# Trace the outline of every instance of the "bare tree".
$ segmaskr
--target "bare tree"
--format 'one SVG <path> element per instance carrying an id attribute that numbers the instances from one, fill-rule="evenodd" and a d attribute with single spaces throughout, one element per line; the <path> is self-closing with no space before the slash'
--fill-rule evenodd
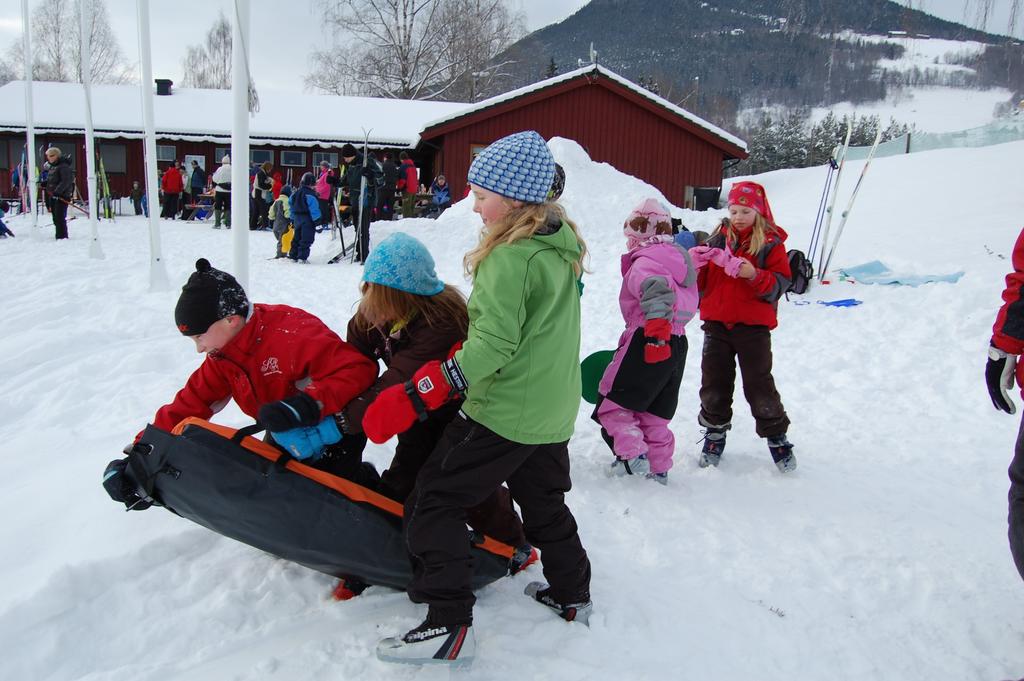
<path id="1" fill-rule="evenodd" d="M 183 86 L 188 87 L 216 89 L 230 89 L 232 82 L 232 27 L 222 10 L 218 18 L 207 33 L 204 44 L 189 46 L 182 64 L 184 73 Z"/>
<path id="2" fill-rule="evenodd" d="M 445 99 L 472 102 L 497 94 L 501 91 L 500 82 L 511 75 L 508 69 L 512 61 L 495 62 L 495 58 L 510 45 L 525 34 L 525 21 L 521 13 L 511 13 L 502 0 L 445 0 L 442 4 L 439 29 L 444 34 L 445 61 L 449 66 L 448 71 L 443 74 L 439 86 Z"/>
<path id="3" fill-rule="evenodd" d="M 969 15 L 972 8 L 974 9 L 975 21 L 977 26 L 982 30 L 987 30 L 987 25 L 997 0 L 964 0 L 964 5 L 963 12 L 965 21 Z M 1021 0 L 1010 0 L 1010 11 L 1006 28 L 1007 34 L 1012 36 L 1017 28 L 1017 24 L 1021 17 Z"/>
<path id="4" fill-rule="evenodd" d="M 0 59 L 0 86 L 17 79 L 17 72 L 13 65 L 8 61 L 4 59 Z"/>
<path id="5" fill-rule="evenodd" d="M 344 36 L 342 43 L 311 54 L 312 69 L 305 79 L 308 85 L 319 90 L 339 94 L 363 94 L 385 97 L 412 99 L 448 98 L 461 87 L 461 97 L 474 97 L 476 92 L 484 92 L 501 73 L 500 67 L 491 67 L 489 60 L 521 33 L 522 20 L 508 11 L 501 0 L 335 0 L 323 10 L 324 23 L 331 32 Z"/>
<path id="6" fill-rule="evenodd" d="M 33 77 L 38 80 L 69 82 L 81 82 L 82 78 L 79 21 L 81 0 L 44 0 L 32 13 Z M 105 0 L 84 0 L 91 3 L 90 43 L 91 51 L 90 60 L 93 83 L 124 83 L 133 80 L 133 67 L 127 63 L 110 25 Z M 16 71 L 24 74 L 24 56 L 19 39 L 8 51 L 8 60 Z"/>
<path id="7" fill-rule="evenodd" d="M 313 71 L 307 77 L 307 83 L 318 89 L 339 94 L 354 93 L 415 100 L 431 93 L 430 86 L 445 69 L 440 33 L 436 21 L 440 4 L 439 0 L 335 0 L 323 8 L 324 23 L 336 34 L 347 34 L 348 39 L 339 47 L 313 53 Z"/>

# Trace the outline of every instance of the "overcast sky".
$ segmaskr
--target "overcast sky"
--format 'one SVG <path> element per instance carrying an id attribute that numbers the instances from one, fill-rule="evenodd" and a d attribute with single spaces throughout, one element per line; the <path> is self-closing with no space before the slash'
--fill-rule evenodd
<path id="1" fill-rule="evenodd" d="M 257 87 L 274 90 L 303 90 L 303 77 L 309 69 L 307 55 L 314 49 L 328 44 L 328 37 L 322 31 L 318 8 L 324 0 L 252 0 L 252 34 L 255 47 L 252 57 L 252 68 Z M 222 8 L 230 19 L 233 3 L 229 0 L 155 0 L 150 3 L 153 69 L 154 77 L 166 77 L 179 82 L 182 76 L 181 62 L 188 46 L 199 43 Z M 562 20 L 586 4 L 587 0 L 508 0 L 510 7 L 524 11 L 529 31 Z M 138 62 L 135 0 L 106 0 L 111 22 L 129 62 Z M 10 46 L 20 40 L 21 0 L 0 0 L 0 55 L 5 55 Z M 972 25 L 978 20 L 973 14 L 964 17 L 965 0 L 904 0 L 903 3 L 947 19 Z M 1010 0 L 997 0 L 987 27 L 992 32 L 1005 33 L 1009 15 Z M 1016 34 L 1024 38 L 1024 25 L 1017 27 Z M 38 0 L 29 0 L 30 9 L 38 4 Z M 968 0 L 969 4 L 976 5 L 978 0 Z"/>

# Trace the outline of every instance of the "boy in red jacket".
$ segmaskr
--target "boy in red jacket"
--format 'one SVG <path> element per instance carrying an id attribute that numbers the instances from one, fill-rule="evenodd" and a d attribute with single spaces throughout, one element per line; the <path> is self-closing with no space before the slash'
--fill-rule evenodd
<path id="1" fill-rule="evenodd" d="M 199 259 L 175 307 L 175 321 L 180 332 L 194 341 L 197 351 L 208 355 L 171 402 L 158 410 L 152 424 L 168 431 L 186 417 L 210 418 L 233 398 L 242 411 L 267 427 L 276 442 L 300 460 L 318 461 L 327 446 L 342 440 L 334 417 L 349 401 L 369 388 L 376 379 L 378 366 L 340 338 L 318 318 L 298 308 L 281 305 L 250 304 L 243 289 L 230 274 L 214 269 L 206 259 Z M 104 475 L 104 485 L 111 497 L 132 507 L 134 491 L 124 480 L 124 458 L 110 463 Z"/>

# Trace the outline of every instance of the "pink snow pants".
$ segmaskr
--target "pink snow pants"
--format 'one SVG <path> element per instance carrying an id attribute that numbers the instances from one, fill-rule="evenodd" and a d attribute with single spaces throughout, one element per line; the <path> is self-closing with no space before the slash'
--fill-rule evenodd
<path id="1" fill-rule="evenodd" d="M 668 426 L 669 420 L 644 412 L 639 413 L 622 407 L 610 399 L 604 398 L 597 411 L 598 421 L 612 438 L 614 452 L 619 458 L 629 460 L 643 454 L 647 455 L 652 473 L 666 473 L 672 466 L 672 456 L 674 449 L 674 435 Z"/>

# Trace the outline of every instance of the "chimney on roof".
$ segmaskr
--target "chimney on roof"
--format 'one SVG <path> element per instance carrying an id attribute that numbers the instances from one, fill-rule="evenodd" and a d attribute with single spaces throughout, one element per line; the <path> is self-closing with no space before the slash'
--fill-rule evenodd
<path id="1" fill-rule="evenodd" d="M 157 96 L 167 96 L 172 94 L 171 91 L 173 81 L 169 79 L 155 79 L 157 90 Z"/>

